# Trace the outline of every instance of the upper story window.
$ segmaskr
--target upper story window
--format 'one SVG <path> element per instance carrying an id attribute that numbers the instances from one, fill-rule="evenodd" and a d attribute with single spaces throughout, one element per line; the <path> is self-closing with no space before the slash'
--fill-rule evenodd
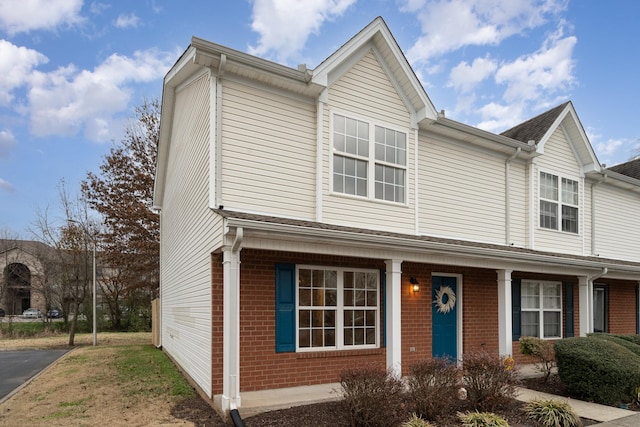
<path id="1" fill-rule="evenodd" d="M 407 134 L 402 132 L 375 124 L 341 115 L 335 114 L 333 118 L 333 191 L 335 192 L 400 203 L 405 203 L 406 195 Z"/>
<path id="2" fill-rule="evenodd" d="M 297 339 L 299 350 L 313 350 L 371 348 L 378 347 L 379 325 L 379 273 L 374 270 L 362 270 L 308 266 L 299 266 L 297 274 L 297 312 L 298 316 Z"/>
<path id="3" fill-rule="evenodd" d="M 540 227 L 550 229 L 574 233 L 578 233 L 578 221 L 579 185 L 578 181 L 572 180 L 548 173 L 540 172 Z"/>

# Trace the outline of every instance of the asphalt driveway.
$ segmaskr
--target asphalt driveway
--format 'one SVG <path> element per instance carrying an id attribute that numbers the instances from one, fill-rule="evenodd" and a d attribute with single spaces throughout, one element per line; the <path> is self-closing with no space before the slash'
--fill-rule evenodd
<path id="1" fill-rule="evenodd" d="M 0 351 L 0 402 L 14 390 L 69 351 L 65 349 L 57 349 L 53 350 L 31 350 L 9 351 Z"/>

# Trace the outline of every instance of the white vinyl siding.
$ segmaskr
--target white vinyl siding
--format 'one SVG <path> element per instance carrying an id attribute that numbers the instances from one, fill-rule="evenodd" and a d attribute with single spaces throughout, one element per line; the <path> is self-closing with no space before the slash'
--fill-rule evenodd
<path id="1" fill-rule="evenodd" d="M 165 350 L 210 397 L 212 392 L 211 343 L 211 254 L 218 222 L 208 206 L 209 188 L 209 77 L 204 74 L 189 84 L 176 94 L 172 131 L 161 224 L 161 289 L 162 345 Z"/>
<path id="2" fill-rule="evenodd" d="M 327 223 L 409 233 L 415 233 L 412 174 L 413 160 L 414 132 L 411 128 L 409 112 L 372 51 L 370 51 L 350 69 L 329 87 L 328 105 L 323 118 L 323 174 L 324 178 L 323 195 L 323 220 Z M 398 203 L 376 200 L 375 194 L 367 193 L 368 197 L 351 197 L 335 192 L 332 186 L 333 156 L 333 139 L 331 123 L 334 114 L 338 114 L 402 132 L 406 134 L 406 147 L 405 200 Z M 375 180 L 375 175 L 368 175 L 368 180 Z"/>
<path id="3" fill-rule="evenodd" d="M 584 233 L 585 226 L 584 219 L 585 200 L 584 180 L 575 152 L 566 138 L 561 125 L 550 137 L 544 146 L 544 154 L 538 157 L 534 172 L 535 181 L 534 186 L 534 215 L 535 249 L 556 252 L 582 255 L 589 253 L 589 244 Z M 560 207 L 558 208 L 557 229 L 543 228 L 540 223 L 541 213 L 541 205 L 540 201 L 544 199 L 540 193 L 540 172 L 558 176 L 558 185 L 562 186 L 562 178 L 567 178 L 577 182 L 578 188 L 578 204 L 572 206 L 577 208 L 578 214 L 577 232 L 562 232 L 561 213 Z M 562 204 L 561 200 L 557 201 Z"/>
<path id="4" fill-rule="evenodd" d="M 595 254 L 605 258 L 612 258 L 640 262 L 640 252 L 637 247 L 640 240 L 640 198 L 637 192 L 632 192 L 604 183 L 595 187 L 595 213 L 596 217 L 595 232 Z"/>
<path id="5" fill-rule="evenodd" d="M 480 149 L 470 145 L 443 139 L 424 133 L 420 133 L 420 156 L 418 167 L 420 174 L 419 198 L 420 208 L 420 232 L 424 234 L 503 244 L 505 239 L 505 156 Z M 522 187 L 523 178 L 521 168 L 516 166 L 512 172 L 514 179 Z M 524 201 L 515 197 L 511 202 L 515 205 Z M 512 218 L 518 213 L 512 211 Z"/>
<path id="6" fill-rule="evenodd" d="M 225 209 L 251 211 L 262 214 L 301 218 L 312 218 L 315 212 L 315 174 L 316 168 L 315 105 L 313 101 L 285 95 L 277 91 L 267 90 L 225 79 L 223 86 L 222 165 L 222 202 Z"/>

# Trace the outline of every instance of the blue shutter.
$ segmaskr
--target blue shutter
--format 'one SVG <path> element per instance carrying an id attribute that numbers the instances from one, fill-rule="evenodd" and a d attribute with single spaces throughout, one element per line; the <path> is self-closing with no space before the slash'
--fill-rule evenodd
<path id="1" fill-rule="evenodd" d="M 574 337 L 574 288 L 572 283 L 568 283 L 564 282 L 565 292 L 565 323 L 565 331 L 566 337 Z"/>
<path id="2" fill-rule="evenodd" d="M 521 335 L 521 279 L 517 279 L 512 281 L 511 285 L 512 289 L 511 293 L 512 295 L 512 341 L 518 341 Z"/>
<path id="3" fill-rule="evenodd" d="M 276 352 L 295 352 L 296 346 L 295 339 L 296 335 L 295 330 L 296 325 L 295 318 L 296 309 L 295 300 L 296 289 L 295 282 L 295 264 L 276 264 L 275 268 L 276 278 Z"/>
<path id="4" fill-rule="evenodd" d="M 640 305 L 639 301 L 640 293 L 639 289 L 636 285 L 635 289 L 636 295 L 636 334 L 640 334 Z"/>
<path id="5" fill-rule="evenodd" d="M 382 346 L 386 348 L 386 325 L 387 311 L 386 302 L 386 271 L 381 271 L 381 303 L 383 315 L 382 322 Z"/>

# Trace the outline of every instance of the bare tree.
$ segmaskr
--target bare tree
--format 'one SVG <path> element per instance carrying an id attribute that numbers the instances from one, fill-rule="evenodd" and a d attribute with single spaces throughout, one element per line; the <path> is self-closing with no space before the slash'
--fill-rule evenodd
<path id="1" fill-rule="evenodd" d="M 71 317 L 71 323 L 69 329 L 69 345 L 73 347 L 78 319 L 81 314 L 81 307 L 89 294 L 93 276 L 93 264 L 92 251 L 98 243 L 99 228 L 96 221 L 92 220 L 88 206 L 85 200 L 77 196 L 73 198 L 68 192 L 62 180 L 59 189 L 59 197 L 60 209 L 63 215 L 62 221 L 53 221 L 47 209 L 37 212 L 37 218 L 32 232 L 40 240 L 52 248 L 46 263 L 50 266 L 51 277 L 49 281 L 57 283 L 57 294 L 63 308 L 63 312 Z"/>

